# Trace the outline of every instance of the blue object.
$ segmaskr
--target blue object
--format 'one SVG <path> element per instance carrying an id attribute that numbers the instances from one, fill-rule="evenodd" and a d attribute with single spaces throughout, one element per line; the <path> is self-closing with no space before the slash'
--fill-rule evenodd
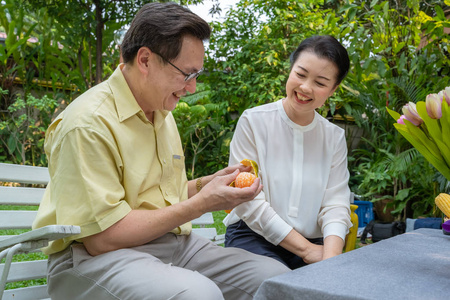
<path id="1" fill-rule="evenodd" d="M 354 200 L 354 204 L 358 206 L 358 207 L 355 212 L 358 216 L 358 227 L 365 227 L 370 221 L 374 219 L 373 208 L 373 203 L 369 201 L 360 201 Z"/>
<path id="2" fill-rule="evenodd" d="M 416 220 L 414 224 L 414 230 L 421 228 L 426 228 L 441 229 L 442 219 L 440 218 L 420 218 Z"/>

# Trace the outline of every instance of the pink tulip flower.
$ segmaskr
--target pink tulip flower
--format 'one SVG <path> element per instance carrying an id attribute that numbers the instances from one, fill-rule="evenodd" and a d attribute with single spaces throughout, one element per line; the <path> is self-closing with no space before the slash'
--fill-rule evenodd
<path id="1" fill-rule="evenodd" d="M 398 125 L 399 124 L 405 125 L 404 120 L 407 118 L 403 115 L 401 115 L 399 119 L 397 121 Z"/>
<path id="2" fill-rule="evenodd" d="M 445 100 L 450 107 L 450 86 L 448 87 L 447 87 L 443 90 L 438 93 L 438 97 L 441 101 L 441 102 Z"/>
<path id="3" fill-rule="evenodd" d="M 418 113 L 416 108 L 416 104 L 412 102 L 409 102 L 409 103 L 403 106 L 402 111 L 406 119 L 416 126 L 422 125 L 423 121 Z"/>
<path id="4" fill-rule="evenodd" d="M 439 98 L 438 94 L 428 94 L 426 98 L 426 109 L 429 116 L 433 119 L 440 119 L 442 116 L 442 100 L 440 99 Z"/>

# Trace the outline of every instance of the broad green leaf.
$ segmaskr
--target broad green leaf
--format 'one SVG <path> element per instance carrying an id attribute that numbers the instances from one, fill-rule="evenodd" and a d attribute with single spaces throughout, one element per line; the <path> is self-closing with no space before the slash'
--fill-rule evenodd
<path id="1" fill-rule="evenodd" d="M 436 143 L 444 159 L 447 166 L 450 166 L 450 150 L 444 142 L 440 140 L 436 140 Z"/>
<path id="2" fill-rule="evenodd" d="M 442 140 L 442 134 L 441 129 L 439 125 L 439 121 L 430 117 L 429 116 L 426 109 L 426 104 L 424 101 L 420 101 L 416 103 L 416 108 L 418 113 L 424 122 L 428 131 L 431 137 L 434 141 L 438 140 Z"/>
<path id="3" fill-rule="evenodd" d="M 370 4 L 371 9 L 372 8 L 377 4 L 379 0 L 372 0 Z"/>
<path id="4" fill-rule="evenodd" d="M 205 114 L 207 111 L 203 105 L 195 105 L 190 108 L 192 113 L 197 114 Z"/>
<path id="5" fill-rule="evenodd" d="M 446 101 L 443 101 L 442 106 L 442 118 L 438 121 L 440 121 L 440 125 L 442 129 L 442 136 L 447 138 L 444 138 L 443 140 L 447 146 L 448 147 L 450 148 L 450 138 L 449 139 L 448 137 L 450 137 L 450 107 L 448 105 Z"/>
<path id="6" fill-rule="evenodd" d="M 397 44 L 393 49 L 394 54 L 396 54 L 405 46 L 405 42 L 401 42 Z"/>
<path id="7" fill-rule="evenodd" d="M 386 108 L 388 112 L 392 117 L 396 122 L 401 116 L 399 113 L 386 107 Z"/>
<path id="8" fill-rule="evenodd" d="M 9 154 L 13 154 L 16 149 L 17 145 L 16 139 L 14 134 L 11 134 L 8 139 L 7 143 L 8 147 L 8 150 Z"/>
<path id="9" fill-rule="evenodd" d="M 403 120 L 407 128 L 409 133 L 420 141 L 422 145 L 424 145 L 433 156 L 437 159 L 441 161 L 442 161 L 442 157 L 438 148 L 428 137 L 422 130 L 407 120 Z"/>
<path id="10" fill-rule="evenodd" d="M 408 131 L 405 127 L 405 125 L 398 124 L 394 124 L 394 127 L 413 145 L 438 171 L 445 177 L 450 181 L 450 169 L 442 163 L 442 158 L 439 159 L 434 156 L 429 150 L 422 142 L 422 141 Z M 409 123 L 413 126 L 415 126 L 406 120 L 404 124 Z"/>
<path id="11" fill-rule="evenodd" d="M 434 5 L 435 10 L 438 18 L 440 19 L 438 20 L 446 20 L 445 14 L 441 7 L 438 5 Z"/>

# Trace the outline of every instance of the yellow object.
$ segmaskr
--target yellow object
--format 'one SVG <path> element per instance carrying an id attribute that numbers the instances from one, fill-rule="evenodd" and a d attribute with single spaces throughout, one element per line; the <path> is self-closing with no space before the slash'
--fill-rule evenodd
<path id="1" fill-rule="evenodd" d="M 353 225 L 350 229 L 349 232 L 346 237 L 345 249 L 345 253 L 355 249 L 357 236 L 358 227 L 359 219 L 358 221 L 358 216 L 355 212 L 358 207 L 357 205 L 352 204 L 350 205 L 351 213 L 351 221 Z"/>
<path id="2" fill-rule="evenodd" d="M 435 199 L 435 203 L 442 212 L 448 217 L 450 217 L 450 195 L 445 193 L 440 193 Z"/>

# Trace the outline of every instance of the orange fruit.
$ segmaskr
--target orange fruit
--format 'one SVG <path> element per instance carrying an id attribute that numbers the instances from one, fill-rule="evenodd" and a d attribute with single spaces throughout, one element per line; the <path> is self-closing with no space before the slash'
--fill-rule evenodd
<path id="1" fill-rule="evenodd" d="M 241 172 L 236 178 L 230 185 L 232 187 L 237 187 L 241 188 L 251 186 L 251 185 L 254 181 L 257 176 L 258 178 L 258 172 L 259 170 L 258 165 L 255 161 L 248 159 L 243 159 L 240 163 L 244 165 L 245 166 L 249 166 L 253 169 L 249 172 Z M 240 176 L 242 176 L 241 177 L 240 181 L 246 185 L 238 185 L 237 181 Z M 225 210 L 226 213 L 230 213 L 232 211 L 230 210 Z M 241 174 L 246 174 L 244 175 Z"/>
<path id="2" fill-rule="evenodd" d="M 257 177 L 253 174 L 249 172 L 242 172 L 240 173 L 239 173 L 235 180 L 235 186 L 239 188 L 242 188 L 251 186 L 256 178 Z"/>

